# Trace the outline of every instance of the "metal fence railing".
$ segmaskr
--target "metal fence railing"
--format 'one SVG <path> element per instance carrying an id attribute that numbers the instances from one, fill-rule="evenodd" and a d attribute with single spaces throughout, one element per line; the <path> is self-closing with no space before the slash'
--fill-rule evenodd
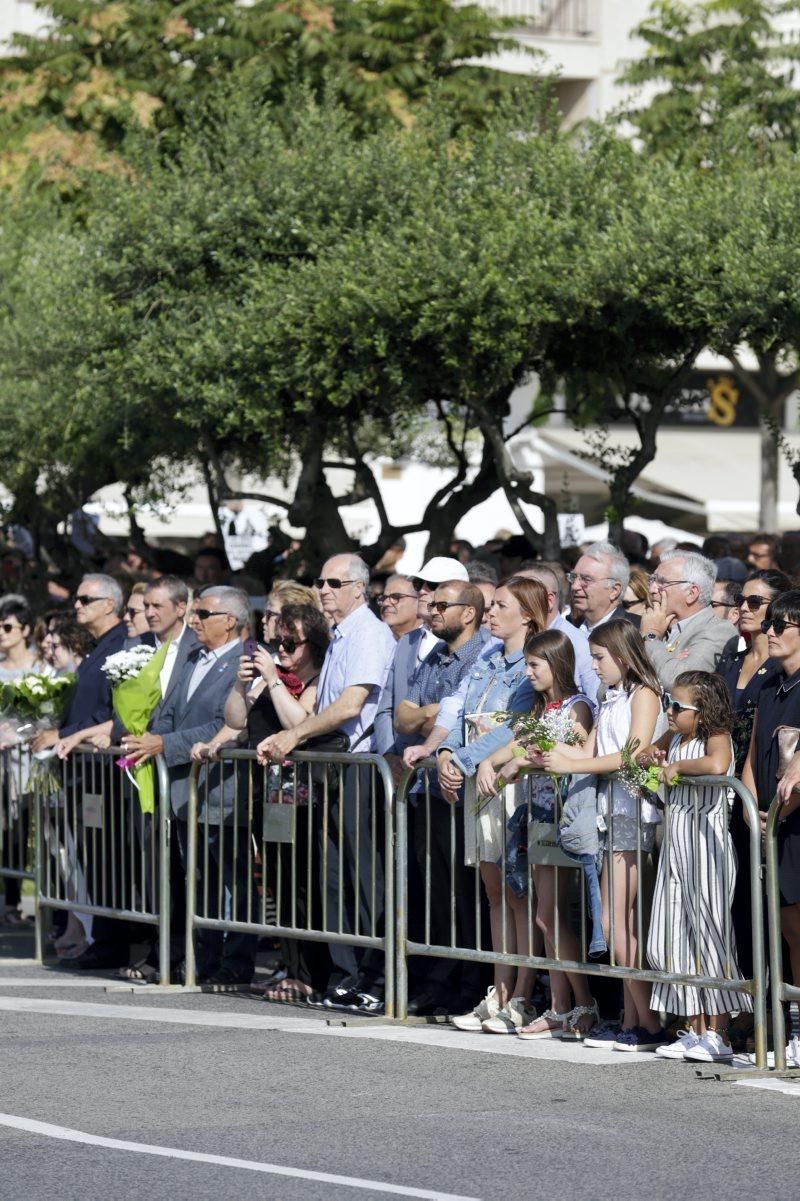
<path id="1" fill-rule="evenodd" d="M 30 755 L 24 746 L 17 745 L 0 751 L 0 876 L 6 883 L 6 891 L 10 881 L 36 880 L 35 842 L 36 832 L 34 799 L 28 783 L 31 764 Z M 37 960 L 41 961 L 41 939 L 37 904 L 34 900 Z"/>
<path id="2" fill-rule="evenodd" d="M 217 764 L 207 770 L 196 765 L 192 772 L 187 820 L 186 983 L 192 986 L 199 976 L 197 961 L 204 931 L 273 936 L 310 943 L 325 943 L 342 977 L 368 977 L 385 996 L 385 1013 L 391 1018 L 395 1010 L 393 783 L 386 761 L 379 755 L 297 752 L 288 763 L 259 766 L 253 751 L 223 751 Z"/>
<path id="3" fill-rule="evenodd" d="M 685 916 L 690 930 L 688 946 L 678 946 L 669 895 L 662 907 L 663 928 L 657 940 L 665 969 L 655 969 L 647 961 L 647 896 L 639 883 L 630 921 L 636 927 L 633 964 L 617 945 L 616 921 L 608 921 L 604 934 L 608 939 L 608 964 L 591 959 L 590 891 L 582 883 L 573 888 L 571 905 L 559 885 L 559 875 L 574 876 L 585 869 L 559 856 L 554 827 L 550 827 L 549 845 L 535 848 L 527 840 L 536 819 L 529 786 L 519 785 L 523 801 L 509 807 L 506 799 L 491 802 L 504 807 L 495 820 L 494 838 L 499 841 L 500 911 L 493 914 L 494 945 L 487 945 L 481 930 L 482 885 L 476 870 L 471 883 L 464 883 L 464 863 L 476 865 L 487 851 L 478 846 L 480 815 L 476 818 L 471 801 L 449 806 L 432 792 L 433 759 L 404 774 L 395 801 L 398 905 L 397 905 L 397 1016 L 403 1020 L 407 1013 L 409 975 L 406 973 L 410 956 L 529 968 L 748 995 L 753 999 L 755 1056 L 758 1066 L 766 1067 L 766 1003 L 759 829 L 756 800 L 739 781 L 731 777 L 691 777 L 692 801 L 682 827 L 672 825 L 675 790 L 668 790 L 663 807 L 661 854 L 668 881 L 671 863 L 693 874 L 692 911 Z M 707 784 L 736 793 L 749 819 L 752 944 L 752 977 L 741 979 L 737 970 L 729 902 L 723 905 L 723 952 L 713 960 L 722 970 L 712 974 L 705 970 L 710 954 L 704 949 L 702 908 L 710 886 L 732 899 L 736 859 L 726 851 L 729 836 L 729 803 L 716 806 L 716 826 L 711 832 L 705 826 L 703 789 Z M 554 867 L 555 911 L 551 920 L 551 955 L 533 951 L 539 939 L 528 857 Z M 640 883 L 648 859 L 647 830 L 643 830 L 640 809 L 634 832 L 628 827 L 626 847 Z M 608 781 L 607 843 L 618 849 L 626 819 L 616 814 L 615 790 L 621 787 L 613 778 Z M 520 867 L 514 856 L 508 817 L 522 806 L 527 807 L 517 825 L 528 845 Z M 416 931 L 409 930 L 409 869 L 417 870 L 423 904 L 417 906 Z M 443 914 L 441 887 L 435 904 L 433 860 L 446 861 L 447 901 Z M 579 957 L 561 955 L 559 931 L 578 930 Z M 608 873 L 606 908 L 613 915 L 617 913 L 613 872 Z M 409 812 L 413 810 L 416 867 L 409 852 Z M 510 905 L 512 874 L 524 898 Z M 547 822 L 536 832 L 548 842 Z M 461 935 L 466 928 L 472 932 L 470 946 Z"/>
<path id="4" fill-rule="evenodd" d="M 500 16 L 518 18 L 527 30 L 539 36 L 596 37 L 599 33 L 599 14 L 597 0 L 492 0 L 484 4 Z"/>
<path id="5" fill-rule="evenodd" d="M 769 931 L 771 1011 L 775 1069 L 782 1071 L 787 1069 L 786 1045 L 786 1027 L 784 1003 L 800 1003 L 800 985 L 788 982 L 785 977 L 781 915 L 781 899 L 779 879 L 779 835 L 781 807 L 776 798 L 772 803 L 768 812 L 764 838 L 766 867 L 766 885 Z"/>
<path id="6" fill-rule="evenodd" d="M 115 762 L 123 752 L 116 747 L 101 751 L 79 745 L 64 761 L 55 760 L 53 783 L 36 787 L 36 889 L 38 910 L 59 909 L 158 927 L 159 978 L 162 984 L 170 983 L 170 826 L 169 779 L 166 766 L 160 755 L 154 761 L 157 782 L 155 812 L 142 813 L 135 786 Z"/>

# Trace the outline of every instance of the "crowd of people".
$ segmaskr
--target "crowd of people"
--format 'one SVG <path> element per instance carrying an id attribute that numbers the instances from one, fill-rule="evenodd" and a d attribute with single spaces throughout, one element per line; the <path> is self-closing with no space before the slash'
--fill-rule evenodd
<path id="1" fill-rule="evenodd" d="M 89 572 L 60 604 L 35 617 L 22 594 L 0 597 L 0 683 L 37 669 L 77 674 L 60 728 L 37 732 L 30 749 L 69 758 L 79 746 L 119 746 L 133 764 L 162 755 L 169 773 L 172 826 L 173 972 L 179 978 L 184 951 L 180 898 L 185 885 L 190 774 L 198 762 L 203 780 L 205 889 L 226 898 L 226 916 L 252 924 L 249 831 L 234 815 L 234 772 L 222 769 L 226 748 L 250 747 L 265 772 L 304 748 L 353 755 L 330 797 L 323 834 L 312 785 L 305 804 L 297 806 L 293 868 L 261 881 L 276 903 L 292 878 L 291 926 L 314 928 L 326 911 L 344 934 L 383 929 L 383 858 L 375 810 L 359 802 L 374 780 L 359 755 L 383 755 L 396 787 L 405 771 L 432 759 L 437 767 L 419 769 L 409 796 L 409 918 L 411 938 L 435 947 L 479 948 L 484 922 L 494 949 L 523 956 L 542 953 L 574 963 L 604 957 L 611 943 L 617 963 L 633 967 L 644 957 L 651 968 L 730 980 L 728 989 L 627 980 L 619 987 L 578 971 L 550 971 L 546 989 L 535 968 L 496 963 L 490 985 L 475 960 L 417 955 L 409 964 L 410 1012 L 449 1014 L 456 1029 L 530 1039 L 569 1038 L 593 1046 L 701 1061 L 728 1061 L 746 1031 L 752 996 L 736 982 L 753 974 L 749 900 L 749 830 L 741 802 L 723 784 L 692 787 L 692 776 L 738 776 L 757 800 L 763 827 L 776 790 L 782 803 L 778 839 L 782 923 L 793 979 L 800 979 L 800 592 L 780 566 L 778 539 L 758 534 L 738 554 L 721 538 L 690 544 L 585 545 L 559 562 L 545 562 L 519 537 L 480 550 L 456 540 L 449 555 L 430 558 L 415 575 L 392 572 L 391 555 L 378 573 L 352 552 L 334 553 L 311 581 L 273 577 L 262 612 L 254 613 L 247 591 L 226 579 L 225 555 L 204 547 L 190 581 L 160 572 Z M 383 1009 L 384 955 L 371 945 L 285 938 L 282 964 L 265 997 L 375 1014 Z M 70 909 L 55 926 L 54 948 L 64 965 L 77 969 L 114 968 L 130 979 L 156 979 L 155 947 L 132 963 L 124 923 Z M 160 674 L 161 697 L 145 734 L 132 734 L 116 718 L 104 661 L 138 642 L 167 648 Z M 251 931 L 203 929 L 195 934 L 199 979 L 222 986 L 252 982 L 259 937 Z M 656 769 L 671 799 L 667 809 L 616 774 L 631 760 Z M 545 749 L 515 733 L 514 717 L 528 714 L 568 733 Z M 589 906 L 592 941 L 582 947 L 569 904 L 578 880 Z M 536 846 L 553 829 L 578 873 L 564 871 Z M 5 922 L 20 921 L 17 884 L 5 880 Z M 660 854 L 667 822 L 670 854 Z"/>

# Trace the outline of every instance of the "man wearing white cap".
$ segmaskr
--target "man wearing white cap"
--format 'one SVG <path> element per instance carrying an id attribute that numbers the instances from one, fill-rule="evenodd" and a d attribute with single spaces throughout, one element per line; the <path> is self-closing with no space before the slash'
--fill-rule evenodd
<path id="1" fill-rule="evenodd" d="M 438 585 L 449 580 L 468 581 L 468 574 L 465 566 L 455 558 L 436 556 L 427 561 L 412 579 L 412 583 L 419 596 L 418 615 L 423 624 L 399 639 L 379 703 L 375 719 L 375 738 L 377 751 L 386 757 L 397 780 L 402 770 L 401 754 L 413 740 L 397 734 L 394 727 L 394 714 L 399 703 L 408 698 L 411 678 L 419 665 L 441 641 L 429 629 L 430 614 L 428 606 Z"/>

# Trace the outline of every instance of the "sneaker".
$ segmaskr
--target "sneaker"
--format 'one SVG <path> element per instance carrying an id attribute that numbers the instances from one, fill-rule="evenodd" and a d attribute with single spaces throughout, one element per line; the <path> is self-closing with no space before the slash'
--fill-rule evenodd
<path id="1" fill-rule="evenodd" d="M 350 1009 L 354 1008 L 356 1002 L 354 989 L 350 986 L 344 984 L 340 984 L 327 989 L 320 1003 L 322 1008 L 329 1009 Z"/>
<path id="2" fill-rule="evenodd" d="M 583 1046 L 598 1048 L 607 1050 L 611 1048 L 620 1032 L 620 1023 L 607 1020 L 597 1024 L 591 1029 L 583 1040 Z"/>
<path id="3" fill-rule="evenodd" d="M 350 1006 L 351 1009 L 359 1013 L 370 1014 L 385 1014 L 385 1004 L 383 999 L 363 991 L 358 990 L 354 990 L 350 995 L 352 999 Z"/>
<path id="4" fill-rule="evenodd" d="M 800 1038 L 793 1036 L 788 1043 L 786 1050 L 786 1061 L 787 1067 L 796 1067 L 800 1068 Z"/>
<path id="5" fill-rule="evenodd" d="M 469 1032 L 481 1032 L 483 1022 L 496 1016 L 501 1009 L 496 994 L 496 990 L 493 985 L 488 991 L 485 998 L 479 1002 L 475 1009 L 463 1015 L 452 1017 L 452 1024 L 459 1030 Z"/>
<path id="6" fill-rule="evenodd" d="M 680 1034 L 674 1042 L 661 1046 L 656 1049 L 656 1055 L 662 1058 L 680 1060 L 684 1060 L 684 1052 L 698 1045 L 702 1037 L 692 1030 L 687 1030 Z"/>
<path id="7" fill-rule="evenodd" d="M 620 1031 L 613 1044 L 613 1050 L 625 1052 L 655 1052 L 658 1048 L 669 1044 L 670 1039 L 666 1032 L 661 1030 L 655 1033 L 651 1033 L 644 1028 L 639 1026 Z"/>
<path id="8" fill-rule="evenodd" d="M 684 1053 L 684 1058 L 689 1061 L 698 1062 L 733 1062 L 733 1052 L 732 1048 L 717 1031 L 708 1030 L 699 1040 L 697 1044 Z"/>
<path id="9" fill-rule="evenodd" d="M 521 1028 L 534 1021 L 536 1017 L 536 1010 L 523 997 L 511 998 L 505 1007 L 499 1010 L 495 1016 L 482 1021 L 482 1028 L 483 1032 L 494 1034 L 516 1034 Z"/>

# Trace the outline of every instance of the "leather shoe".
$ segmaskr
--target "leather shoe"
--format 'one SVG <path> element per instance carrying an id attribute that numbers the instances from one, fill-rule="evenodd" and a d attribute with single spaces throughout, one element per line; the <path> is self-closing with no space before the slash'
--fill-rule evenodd
<path id="1" fill-rule="evenodd" d="M 125 966 L 128 961 L 128 954 L 127 950 L 123 952 L 112 947 L 105 947 L 95 942 L 85 951 L 74 959 L 62 961 L 65 967 L 88 971 L 97 970 L 105 970 Z"/>
<path id="2" fill-rule="evenodd" d="M 254 972 L 239 972 L 229 967 L 223 965 L 214 972 L 207 975 L 201 978 L 201 983 L 223 986 L 251 985 Z"/>
<path id="3" fill-rule="evenodd" d="M 439 1013 L 445 1015 L 451 1012 L 459 1012 L 450 1007 L 448 1001 L 441 994 L 426 989 L 408 1000 L 408 1016 L 426 1016 Z"/>

